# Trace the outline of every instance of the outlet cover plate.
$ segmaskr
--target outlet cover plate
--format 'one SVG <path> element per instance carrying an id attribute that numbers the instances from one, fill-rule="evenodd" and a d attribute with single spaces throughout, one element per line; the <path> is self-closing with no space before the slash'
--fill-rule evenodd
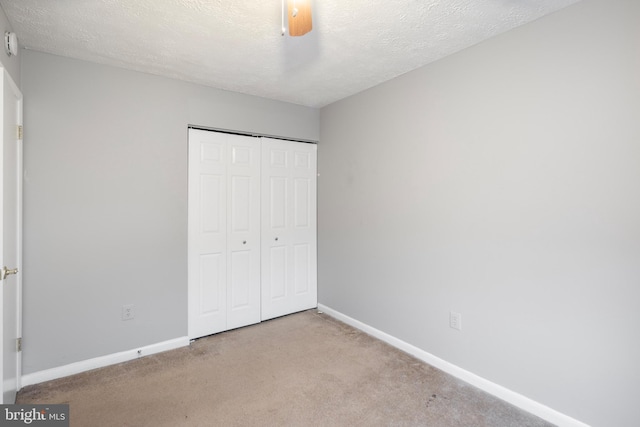
<path id="1" fill-rule="evenodd" d="M 450 314 L 450 327 L 457 330 L 461 331 L 462 327 L 462 321 L 461 314 L 456 312 L 451 311 Z"/>
<path id="2" fill-rule="evenodd" d="M 134 305 L 125 305 L 123 306 L 122 307 L 122 319 L 123 321 L 130 320 L 134 319 L 135 315 L 134 310 Z"/>

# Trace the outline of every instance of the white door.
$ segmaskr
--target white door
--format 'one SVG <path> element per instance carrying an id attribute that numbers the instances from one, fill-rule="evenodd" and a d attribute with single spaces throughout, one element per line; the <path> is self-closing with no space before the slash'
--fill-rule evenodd
<path id="1" fill-rule="evenodd" d="M 262 321 L 317 306 L 316 203 L 317 145 L 262 138 L 262 272 L 261 276 L 262 296 Z"/>
<path id="2" fill-rule="evenodd" d="M 227 281 L 227 330 L 260 322 L 260 171 L 260 143 L 257 138 L 237 135 L 226 135 L 228 142 L 228 164 L 227 175 L 228 185 L 227 210 L 228 214 L 227 231 L 227 269 L 229 273 Z"/>
<path id="3" fill-rule="evenodd" d="M 0 176 L 0 198 L 2 202 L 0 217 L 2 244 L 0 248 L 0 267 L 2 271 L 0 285 L 0 306 L 2 306 L 2 324 L 0 328 L 0 366 L 0 382 L 3 388 L 0 403 L 10 404 L 15 402 L 16 393 L 19 388 L 20 368 L 20 358 L 16 343 L 20 332 L 21 275 L 21 214 L 22 192 L 21 182 L 22 166 L 22 150 L 17 127 L 21 122 L 22 97 L 19 91 L 7 73 L 0 68 L 2 96 L 2 126 L 3 148 L 0 154 L 0 162 L 2 169 Z"/>
<path id="4" fill-rule="evenodd" d="M 255 138 L 201 130 L 189 129 L 188 243 L 188 332 L 191 339 L 254 323 L 260 322 L 260 236 L 259 232 L 260 154 L 259 141 Z"/>

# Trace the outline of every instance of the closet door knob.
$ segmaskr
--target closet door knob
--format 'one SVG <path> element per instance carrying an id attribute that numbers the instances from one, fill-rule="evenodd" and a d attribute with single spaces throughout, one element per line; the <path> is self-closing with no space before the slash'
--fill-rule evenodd
<path id="1" fill-rule="evenodd" d="M 243 244 L 246 244 L 247 243 L 245 239 L 243 242 Z"/>
<path id="2" fill-rule="evenodd" d="M 8 275 L 14 275 L 18 273 L 18 269 L 16 268 L 12 269 L 8 269 L 5 265 L 0 271 L 0 280 L 4 280 L 6 279 Z"/>
<path id="3" fill-rule="evenodd" d="M 278 237 L 275 237 L 275 241 L 278 241 Z"/>

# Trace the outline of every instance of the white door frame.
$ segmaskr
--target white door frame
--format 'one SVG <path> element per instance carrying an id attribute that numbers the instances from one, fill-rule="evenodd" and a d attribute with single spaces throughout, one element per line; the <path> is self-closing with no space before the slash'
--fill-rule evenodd
<path id="1" fill-rule="evenodd" d="M 11 77 L 5 69 L 0 66 L 0 81 L 3 100 L 0 105 L 4 106 L 4 94 L 5 83 L 15 98 L 16 118 L 16 123 L 4 123 L 4 113 L 2 112 L 3 121 L 2 128 L 6 126 L 14 127 L 16 138 L 16 208 L 16 267 L 18 271 L 16 278 L 16 336 L 21 338 L 22 334 L 22 221 L 23 187 L 22 183 L 23 169 L 23 148 L 22 131 L 18 132 L 18 126 L 22 130 L 23 118 L 23 95 Z M 2 240 L 4 217 L 3 211 L 4 199 L 4 181 L 2 172 L 0 176 L 0 201 L 2 205 L 0 209 L 0 241 Z M 0 382 L 3 388 L 0 398 L 0 403 L 15 403 L 13 402 L 4 402 L 4 377 L 3 373 L 4 353 L 2 342 L 0 341 Z M 21 352 L 17 352 L 16 360 L 16 391 L 21 389 L 21 375 L 22 367 Z M 0 340 L 3 340 L 3 316 L 0 316 Z M 4 262 L 4 247 L 0 243 L 0 263 Z M 4 139 L 3 148 L 0 152 L 0 165 L 4 165 Z M 3 307 L 3 293 L 0 291 L 0 307 Z M 3 263 L 0 268 L 4 267 Z"/>

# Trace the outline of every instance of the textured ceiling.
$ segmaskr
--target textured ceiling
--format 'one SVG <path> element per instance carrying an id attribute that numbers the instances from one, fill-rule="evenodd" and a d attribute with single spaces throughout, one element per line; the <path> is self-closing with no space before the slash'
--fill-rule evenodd
<path id="1" fill-rule="evenodd" d="M 368 88 L 562 8 L 579 0 L 313 0 L 313 31 L 302 37 L 281 36 L 281 0 L 0 0 L 1 5 L 18 37 L 21 46 L 29 49 L 161 75 L 223 89 L 315 107 L 320 107 Z"/>

